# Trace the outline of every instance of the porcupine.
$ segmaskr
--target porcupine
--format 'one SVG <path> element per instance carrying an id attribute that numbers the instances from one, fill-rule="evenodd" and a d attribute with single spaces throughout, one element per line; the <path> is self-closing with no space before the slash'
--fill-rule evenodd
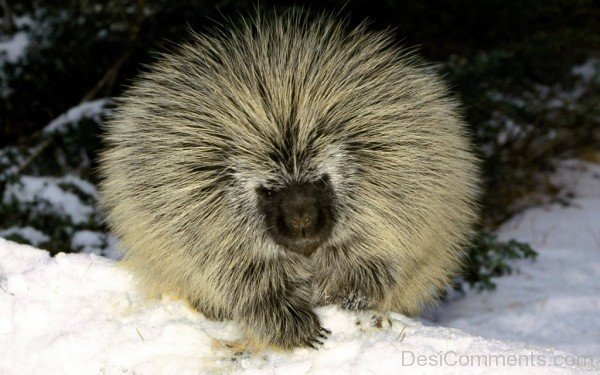
<path id="1" fill-rule="evenodd" d="M 224 31 L 192 35 L 191 41 L 162 56 L 119 98 L 112 118 L 105 127 L 107 148 L 101 157 L 101 197 L 110 227 L 119 239 L 125 255 L 124 262 L 149 294 L 170 293 L 182 297 L 210 319 L 237 319 L 242 325 L 249 340 L 285 348 L 321 344 L 326 332 L 312 308 L 333 302 L 347 307 L 392 311 L 414 315 L 435 298 L 439 290 L 445 287 L 459 268 L 477 216 L 478 165 L 457 103 L 439 77 L 418 59 L 395 44 L 389 32 L 370 31 L 363 25 L 353 29 L 327 15 L 310 18 L 300 11 L 271 16 L 257 16 Z"/>

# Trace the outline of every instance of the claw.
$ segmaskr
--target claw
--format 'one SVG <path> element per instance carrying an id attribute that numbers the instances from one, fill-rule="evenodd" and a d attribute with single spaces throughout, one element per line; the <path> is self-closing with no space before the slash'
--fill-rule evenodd
<path id="1" fill-rule="evenodd" d="M 305 344 L 315 350 L 318 350 L 318 347 L 314 345 L 310 342 L 308 342 Z"/>
<path id="2" fill-rule="evenodd" d="M 331 331 L 323 327 L 321 327 L 320 330 L 321 331 L 327 334 L 331 334 Z"/>
<path id="3" fill-rule="evenodd" d="M 310 342 L 315 343 L 321 345 L 323 345 L 323 342 L 317 339 L 313 339 L 315 338 L 311 339 L 310 338 Z"/>

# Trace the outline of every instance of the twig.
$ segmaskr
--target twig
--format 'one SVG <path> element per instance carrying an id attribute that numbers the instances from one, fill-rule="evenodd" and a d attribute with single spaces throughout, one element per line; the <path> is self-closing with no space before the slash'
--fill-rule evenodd
<path id="1" fill-rule="evenodd" d="M 2 8 L 3 12 L 3 19 L 4 17 L 3 23 L 4 33 L 7 34 L 12 34 L 15 28 L 15 26 L 12 12 L 6 0 L 0 0 L 0 7 Z"/>
<path id="2" fill-rule="evenodd" d="M 94 98 L 98 93 L 101 90 L 105 87 L 111 89 L 118 74 L 123 64 L 127 61 L 131 54 L 131 49 L 128 49 L 115 61 L 96 85 L 92 90 L 91 90 L 82 98 L 81 102 L 85 102 L 90 100 Z"/>
<path id="3" fill-rule="evenodd" d="M 143 336 L 141 334 L 138 328 L 136 327 L 135 329 L 138 335 L 142 340 L 143 341 L 145 341 Z"/>
<path id="4" fill-rule="evenodd" d="M 128 49 L 117 58 L 117 59 L 109 68 L 93 89 L 84 95 L 80 102 L 85 102 L 92 99 L 104 88 L 111 89 L 118 74 L 124 64 L 131 55 L 133 44 L 139 34 L 144 17 L 144 13 L 143 9 L 145 4 L 145 0 L 137 0 L 136 7 L 135 20 L 131 26 L 128 41 Z M 49 137 L 44 139 L 34 152 L 18 167 L 16 174 L 22 173 L 49 145 L 53 143 L 53 139 Z M 10 11 L 6 0 L 0 0 L 0 4 L 4 10 L 5 19 Z"/>
<path id="5" fill-rule="evenodd" d="M 93 98 L 105 87 L 109 92 L 113 86 L 117 76 L 122 67 L 131 55 L 133 45 L 139 34 L 144 18 L 144 11 L 145 0 L 136 0 L 135 19 L 131 25 L 129 30 L 128 43 L 128 49 L 120 55 L 115 62 L 111 65 L 103 76 L 93 89 L 88 92 L 82 99 L 81 102 L 89 101 Z"/>
<path id="6" fill-rule="evenodd" d="M 18 175 L 19 174 L 23 172 L 32 162 L 34 160 L 51 144 L 53 143 L 53 139 L 49 137 L 45 139 L 38 146 L 32 154 L 30 154 L 28 158 L 19 166 L 14 174 Z"/>

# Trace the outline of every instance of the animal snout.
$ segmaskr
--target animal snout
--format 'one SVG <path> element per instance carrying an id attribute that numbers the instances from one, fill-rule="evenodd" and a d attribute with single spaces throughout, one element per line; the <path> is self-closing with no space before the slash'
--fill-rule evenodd
<path id="1" fill-rule="evenodd" d="M 310 228 L 312 224 L 316 221 L 316 214 L 312 213 L 302 212 L 304 213 L 297 213 L 292 216 L 290 222 L 291 226 L 296 230 L 302 230 Z"/>
<path id="2" fill-rule="evenodd" d="M 281 204 L 283 212 L 285 213 L 286 220 L 285 220 L 290 228 L 295 231 L 304 231 L 313 227 L 318 222 L 318 201 L 315 192 L 310 189 L 299 187 L 297 187 L 286 193 Z"/>
<path id="3" fill-rule="evenodd" d="M 311 182 L 290 184 L 282 188 L 274 189 L 258 188 L 258 204 L 264 215 L 268 233 L 275 242 L 287 249 L 309 257 L 330 235 L 334 221 L 334 214 L 332 208 L 332 194 L 328 180 L 319 179 Z"/>

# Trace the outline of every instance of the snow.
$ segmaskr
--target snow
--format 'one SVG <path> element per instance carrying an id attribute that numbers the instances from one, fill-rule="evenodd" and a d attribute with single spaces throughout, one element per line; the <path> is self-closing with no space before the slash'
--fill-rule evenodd
<path id="1" fill-rule="evenodd" d="M 57 180 L 63 183 L 71 184 L 75 186 L 84 193 L 92 197 L 97 198 L 98 194 L 96 187 L 91 183 L 76 176 L 70 175 L 66 175 L 61 178 Z"/>
<path id="2" fill-rule="evenodd" d="M 18 31 L 8 37 L 0 38 L 0 67 L 3 62 L 16 63 L 24 56 L 30 41 L 27 29 L 30 29 L 34 24 L 32 18 L 26 15 L 25 16 L 15 17 L 14 23 Z"/>
<path id="3" fill-rule="evenodd" d="M 82 230 L 75 233 L 72 238 L 71 243 L 71 248 L 79 251 L 84 253 L 91 254 L 101 255 L 101 251 L 104 246 L 103 246 L 105 234 L 101 232 L 97 232 L 88 230 Z"/>
<path id="4" fill-rule="evenodd" d="M 74 233 L 71 242 L 71 249 L 88 254 L 102 255 L 110 259 L 118 260 L 122 258 L 122 253 L 119 251 L 118 246 L 117 239 L 113 236 L 103 232 L 92 231 L 88 230 L 81 230 Z"/>
<path id="5" fill-rule="evenodd" d="M 5 230 L 0 230 L 0 237 L 7 237 L 15 235 L 28 240 L 35 246 L 38 246 L 43 243 L 48 241 L 51 238 L 46 235 L 38 230 L 30 226 L 24 227 L 12 227 Z"/>
<path id="6" fill-rule="evenodd" d="M 241 334 L 237 323 L 210 321 L 180 301 L 164 296 L 162 300 L 147 300 L 138 293 L 129 274 L 112 261 L 94 254 L 60 254 L 51 258 L 46 251 L 0 239 L 0 374 L 66 373 L 71 374 L 104 373 L 184 374 L 238 372 L 283 374 L 320 373 L 335 374 L 358 373 L 393 374 L 401 372 L 474 374 L 485 373 L 538 374 L 600 373 L 599 322 L 600 229 L 596 223 L 600 212 L 600 166 L 571 161 L 560 172 L 556 180 L 566 182 L 576 195 L 572 205 L 567 207 L 557 205 L 529 210 L 501 228 L 500 235 L 530 241 L 539 253 L 538 262 L 519 262 L 521 272 L 495 280 L 499 286 L 495 292 L 468 295 L 440 306 L 435 323 L 424 320 L 427 324 L 393 313 L 381 320 L 381 328 L 375 327 L 374 312 L 353 313 L 331 306 L 316 309 L 321 321 L 332 333 L 320 350 L 301 348 L 288 352 L 272 350 L 257 353 L 240 349 Z M 82 243 L 92 243 L 94 233 L 79 234 Z"/>
<path id="7" fill-rule="evenodd" d="M 543 114 L 550 119 L 563 116 L 562 110 L 577 111 L 583 99 L 596 89 L 594 83 L 600 82 L 600 58 L 590 58 L 583 63 L 572 67 L 571 74 L 574 78 L 575 85 L 569 88 L 559 84 L 546 85 L 542 84 L 535 84 L 531 90 L 527 90 L 516 95 L 504 93 L 494 90 L 489 91 L 485 94 L 493 101 L 498 103 L 498 108 L 504 108 L 509 105 L 526 112 L 532 111 L 536 118 Z M 495 110 L 487 123 L 487 127 L 494 129 L 497 134 L 495 144 L 483 143 L 482 150 L 486 156 L 495 155 L 495 147 L 509 143 L 514 143 L 524 139 L 537 127 L 534 123 L 522 122 L 525 119 L 511 118 L 510 111 L 502 110 Z M 557 136 L 556 129 L 549 129 L 544 136 L 538 136 L 536 142 L 542 144 L 547 140 L 554 140 Z M 485 137 L 489 130 L 482 126 L 478 131 L 481 136 Z"/>
<path id="8" fill-rule="evenodd" d="M 109 103 L 109 99 L 103 98 L 85 102 L 71 108 L 49 123 L 43 130 L 44 134 L 49 134 L 59 132 L 65 132 L 70 124 L 75 124 L 85 119 L 92 119 L 97 122 L 99 122 L 105 106 Z"/>
<path id="9" fill-rule="evenodd" d="M 597 78 L 598 74 L 598 67 L 600 60 L 596 58 L 592 58 L 580 65 L 573 67 L 571 73 L 574 75 L 580 76 L 583 80 L 588 81 L 593 80 L 591 79 Z"/>
<path id="10" fill-rule="evenodd" d="M 463 298 L 444 305 L 432 314 L 436 323 L 464 330 L 475 335 L 506 340 L 516 340 L 541 345 L 547 345 L 576 354 L 600 359 L 600 224 L 600 165 L 569 160 L 563 164 L 554 179 L 555 183 L 572 192 L 576 196 L 568 207 L 557 204 L 528 210 L 504 225 L 498 233 L 500 238 L 508 239 L 513 238 L 530 244 L 539 254 L 537 262 L 519 264 L 520 273 L 496 279 L 497 289 L 494 293 L 470 294 Z"/>
<path id="11" fill-rule="evenodd" d="M 22 31 L 21 32 L 17 32 L 8 39 L 4 41 L 0 41 L 0 62 L 3 60 L 7 61 L 10 63 L 16 63 L 24 54 L 26 48 L 29 43 L 28 33 Z"/>
<path id="12" fill-rule="evenodd" d="M 79 188 L 84 192 L 95 191 L 93 185 L 74 176 L 69 176 L 60 178 L 48 177 L 22 176 L 18 182 L 7 185 L 3 197 L 3 201 L 6 205 L 15 200 L 21 203 L 35 203 L 44 202 L 43 209 L 53 212 L 58 212 L 70 218 L 74 224 L 88 223 L 95 211 L 92 206 L 83 202 L 79 196 L 62 188 L 61 185 L 68 184 L 72 184 Z"/>

